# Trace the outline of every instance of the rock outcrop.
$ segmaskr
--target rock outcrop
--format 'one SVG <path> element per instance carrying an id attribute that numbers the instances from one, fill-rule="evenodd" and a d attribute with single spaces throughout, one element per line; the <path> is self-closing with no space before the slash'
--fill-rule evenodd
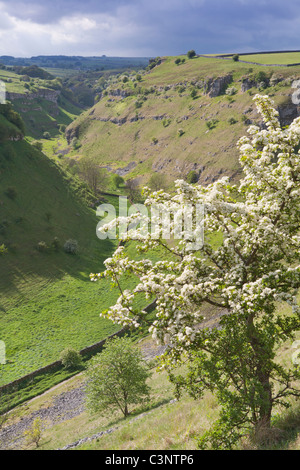
<path id="1" fill-rule="evenodd" d="M 214 79 L 210 78 L 205 82 L 204 86 L 204 90 L 205 94 L 209 94 L 207 95 L 211 97 L 216 97 L 222 94 L 228 85 L 232 82 L 233 78 L 231 74 L 230 74 L 225 75 L 225 76 Z"/>

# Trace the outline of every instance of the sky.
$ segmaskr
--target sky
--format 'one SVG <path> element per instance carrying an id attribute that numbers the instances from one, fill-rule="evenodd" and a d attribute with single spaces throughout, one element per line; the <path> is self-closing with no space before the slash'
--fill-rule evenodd
<path id="1" fill-rule="evenodd" d="M 287 50 L 300 50 L 300 0 L 100 0 L 0 0 L 0 55 L 11 55 L 17 57 L 29 57 L 37 55 L 65 55 L 139 57 L 173 56 L 185 53 L 193 48 L 198 54 Z"/>

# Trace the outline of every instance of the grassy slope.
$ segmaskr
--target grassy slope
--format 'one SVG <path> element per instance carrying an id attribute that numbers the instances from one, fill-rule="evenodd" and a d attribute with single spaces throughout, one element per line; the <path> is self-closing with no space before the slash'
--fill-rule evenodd
<path id="1" fill-rule="evenodd" d="M 144 75 L 137 87 L 141 87 L 142 91 L 154 89 L 147 96 L 141 107 L 137 109 L 135 105 L 136 101 L 141 101 L 142 95 L 137 94 L 123 98 L 109 95 L 105 96 L 90 110 L 84 113 L 70 125 L 69 129 L 79 129 L 79 135 L 82 146 L 79 150 L 70 152 L 69 156 L 92 156 L 101 164 L 110 166 L 115 169 L 124 167 L 133 160 L 137 165 L 126 177 L 140 177 L 143 182 L 155 171 L 162 171 L 171 181 L 192 169 L 194 165 L 205 168 L 201 175 L 201 182 L 209 181 L 219 173 L 231 175 L 239 170 L 238 155 L 236 144 L 238 138 L 245 134 L 247 129 L 242 120 L 243 114 L 252 107 L 252 111 L 246 116 L 255 121 L 257 116 L 250 94 L 241 92 L 241 79 L 250 74 L 249 65 L 231 61 L 201 57 L 190 60 L 179 66 L 175 65 L 173 57 L 168 57 L 163 63 Z M 198 89 L 197 99 L 193 99 L 190 95 L 193 85 L 209 78 L 222 76 L 229 73 L 233 75 L 233 84 L 239 92 L 230 101 L 226 95 L 210 98 L 202 89 Z M 290 84 L 286 83 L 262 91 L 273 95 L 276 105 L 290 100 L 291 89 Z M 276 73 L 284 77 L 299 76 L 300 67 L 292 67 L 288 69 L 272 67 L 267 69 L 268 74 Z M 121 80 L 111 88 L 134 90 L 132 81 L 123 84 Z M 209 131 L 206 122 L 212 119 L 218 119 L 216 127 Z M 124 125 L 113 124 L 109 119 L 128 119 Z M 129 122 L 137 113 L 145 119 L 134 122 Z M 185 84 L 185 90 L 180 93 L 175 87 L 180 83 Z M 263 69 L 259 66 L 251 66 L 253 74 Z M 164 115 L 168 122 L 153 117 Z M 237 122 L 232 125 L 227 121 L 233 117 Z M 185 132 L 182 136 L 178 136 L 179 127 Z M 252 88 L 252 94 L 257 93 L 258 89 Z M 157 144 L 153 143 L 153 138 L 157 138 Z"/>
<path id="2" fill-rule="evenodd" d="M 80 114 L 82 110 L 68 101 L 67 99 L 62 96 L 59 99 L 58 106 L 50 101 L 42 98 L 37 98 L 31 99 L 30 94 L 42 89 L 48 87 L 47 81 L 37 78 L 30 78 L 30 82 L 26 82 L 22 80 L 20 75 L 8 70 L 0 70 L 0 80 L 4 81 L 7 92 L 20 94 L 24 97 L 13 100 L 13 104 L 16 111 L 20 113 L 24 121 L 26 129 L 26 135 L 39 140 L 42 136 L 43 132 L 49 132 L 52 137 L 56 137 L 60 135 L 58 126 L 61 124 L 68 125 Z M 25 85 L 30 86 L 30 90 L 26 88 Z"/>
<path id="3" fill-rule="evenodd" d="M 103 260 L 107 258 L 114 247 L 111 241 L 100 241 L 96 236 L 95 230 L 98 221 L 94 212 L 76 195 L 82 188 L 76 185 L 43 155 L 36 151 L 26 142 L 10 143 L 14 156 L 7 160 L 0 154 L 0 221 L 1 227 L 0 244 L 4 243 L 10 251 L 0 259 L 0 322 L 1 340 L 5 341 L 8 363 L 1 368 L 0 384 L 13 380 L 29 372 L 58 359 L 59 353 L 65 346 L 70 345 L 79 349 L 98 341 L 119 328 L 108 321 L 99 319 L 100 310 L 109 306 L 117 296 L 104 284 L 92 284 L 89 279 L 89 272 L 101 270 Z M 49 247 L 54 237 L 58 237 L 62 245 L 69 238 L 79 241 L 80 250 L 78 255 L 72 256 L 63 252 L 62 248 L 57 252 L 39 253 L 36 248 L 38 242 L 45 241 Z M 16 197 L 13 201 L 4 193 L 9 186 L 16 189 Z M 1 143 L 1 152 L 8 146 Z"/>

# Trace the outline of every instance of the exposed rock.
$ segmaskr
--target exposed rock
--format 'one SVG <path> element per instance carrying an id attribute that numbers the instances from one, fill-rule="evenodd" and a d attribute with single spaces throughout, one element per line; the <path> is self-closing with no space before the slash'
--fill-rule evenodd
<path id="1" fill-rule="evenodd" d="M 241 89 L 242 92 L 246 92 L 247 91 L 256 85 L 255 81 L 250 79 L 250 78 L 247 77 L 242 80 Z"/>
<path id="2" fill-rule="evenodd" d="M 80 129 L 79 125 L 77 126 L 67 127 L 65 132 L 65 136 L 68 143 L 70 145 L 73 139 L 79 137 L 79 129 Z"/>
<path id="3" fill-rule="evenodd" d="M 281 126 L 285 126 L 290 125 L 292 121 L 300 115 L 300 106 L 297 105 L 291 102 L 290 103 L 284 104 L 278 107 L 277 109 L 279 113 L 279 119 Z"/>
<path id="4" fill-rule="evenodd" d="M 206 81 L 204 86 L 205 92 L 208 96 L 212 97 L 216 97 L 222 94 L 224 91 L 227 85 L 231 83 L 233 78 L 231 74 L 230 74 L 225 75 L 225 76 L 214 79 L 210 78 Z"/>

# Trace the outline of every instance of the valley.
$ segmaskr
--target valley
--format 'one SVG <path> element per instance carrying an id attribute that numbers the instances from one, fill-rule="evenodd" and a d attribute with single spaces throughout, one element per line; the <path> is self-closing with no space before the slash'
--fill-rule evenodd
<path id="1" fill-rule="evenodd" d="M 105 278 L 99 283 L 90 283 L 90 273 L 104 271 L 104 262 L 117 248 L 118 240 L 99 240 L 96 235 L 97 218 L 96 209 L 101 202 L 113 204 L 118 212 L 118 195 L 128 196 L 131 202 L 142 202 L 141 189 L 146 186 L 173 192 L 175 179 L 180 179 L 206 186 L 227 175 L 231 183 L 238 183 L 242 173 L 236 144 L 251 125 L 264 126 L 252 100 L 256 93 L 266 94 L 274 100 L 282 126 L 287 126 L 300 115 L 300 106 L 292 101 L 293 85 L 300 77 L 300 66 L 267 66 L 202 56 L 189 59 L 186 55 L 130 60 L 111 59 L 70 61 L 39 57 L 18 63 L 12 59 L 0 57 L 0 78 L 5 84 L 8 104 L 0 104 L 0 244 L 5 250 L 0 255 L 0 338 L 6 345 L 6 362 L 0 368 L 0 389 L 2 412 L 25 403 L 20 416 L 35 412 L 35 402 L 44 410 L 49 404 L 42 394 L 48 390 L 55 395 L 53 386 L 67 392 L 83 385 L 78 371 L 68 372 L 61 367 L 25 382 L 24 388 L 1 391 L 4 386 L 56 361 L 64 348 L 71 347 L 78 351 L 93 345 L 120 330 L 120 326 L 98 315 L 116 303 L 118 293 Z M 61 421 L 54 419 L 46 432 L 47 441 L 42 449 L 59 448 L 117 425 L 117 445 L 124 449 L 146 448 L 149 439 L 154 447 L 167 449 L 194 448 L 199 407 L 203 421 L 202 429 L 214 420 L 218 411 L 214 398 L 209 393 L 202 405 L 187 398 L 176 404 L 174 391 L 165 376 L 154 372 L 154 397 L 149 407 L 137 409 L 137 414 L 143 413 L 141 429 L 137 420 L 132 426 L 118 416 L 90 418 L 84 410 Z M 109 433 L 102 438 L 79 444 L 86 448 L 114 448 L 114 437 Z M 91 162 L 100 173 L 95 187 L 82 169 Z M 170 419 L 173 434 L 169 441 L 163 438 L 165 430 L 163 415 Z M 204 312 L 213 326 L 218 310 L 208 304 Z M 147 345 L 147 329 L 132 333 L 133 339 Z M 181 432 L 177 415 L 183 417 L 186 412 L 190 417 L 190 425 Z M 279 357 L 285 364 L 289 359 L 289 344 L 283 344 Z M 128 243 L 125 250 L 136 260 L 139 256 L 135 250 L 135 244 Z M 160 441 L 149 434 L 148 427 L 158 426 Z M 297 437 L 286 444 L 299 448 L 299 424 L 297 420 Z M 131 289 L 137 281 L 129 276 L 122 287 Z M 77 247 L 72 253 L 66 249 L 67 242 Z M 204 416 L 206 405 L 212 409 L 209 417 Z M 161 253 L 158 249 L 152 258 L 159 261 Z M 114 175 L 122 176 L 120 184 L 115 183 Z M 156 409 L 162 409 L 162 418 L 155 414 Z M 146 304 L 141 300 L 138 306 L 142 310 Z M 28 399 L 37 399 L 33 404 Z"/>

